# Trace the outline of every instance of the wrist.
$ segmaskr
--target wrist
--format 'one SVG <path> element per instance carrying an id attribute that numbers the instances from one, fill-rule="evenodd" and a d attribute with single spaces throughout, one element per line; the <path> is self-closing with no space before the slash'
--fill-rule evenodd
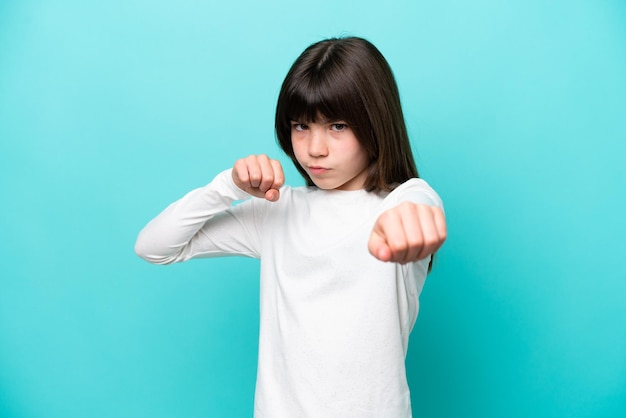
<path id="1" fill-rule="evenodd" d="M 216 179 L 220 184 L 222 190 L 224 190 L 226 196 L 230 197 L 233 200 L 241 200 L 249 198 L 251 195 L 242 189 L 235 183 L 232 172 L 232 167 L 220 173 Z"/>

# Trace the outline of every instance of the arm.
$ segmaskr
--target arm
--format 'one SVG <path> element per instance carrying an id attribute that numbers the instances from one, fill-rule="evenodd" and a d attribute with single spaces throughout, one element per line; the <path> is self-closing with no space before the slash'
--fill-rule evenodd
<path id="1" fill-rule="evenodd" d="M 368 247 L 371 254 L 382 261 L 398 262 L 403 264 L 423 259 L 435 253 L 443 244 L 447 236 L 446 222 L 442 202 L 436 193 L 422 180 L 414 179 L 402 185 L 388 196 L 391 207 L 380 214 L 375 223 L 369 240 Z"/>
<path id="2" fill-rule="evenodd" d="M 265 156 L 251 156 L 236 163 L 234 169 L 222 172 L 208 185 L 193 191 L 169 206 L 160 214 L 146 225 L 139 235 L 135 247 L 135 252 L 142 258 L 154 264 L 167 264 L 187 260 L 194 257 L 208 257 L 237 254 L 254 257 L 259 255 L 259 227 L 263 214 L 263 204 L 252 199 L 234 207 L 232 202 L 255 196 L 265 196 L 268 201 L 276 201 L 279 197 L 279 189 L 282 185 L 282 168 L 278 162 L 273 162 Z M 270 181 L 267 167 L 268 163 L 272 168 Z"/>

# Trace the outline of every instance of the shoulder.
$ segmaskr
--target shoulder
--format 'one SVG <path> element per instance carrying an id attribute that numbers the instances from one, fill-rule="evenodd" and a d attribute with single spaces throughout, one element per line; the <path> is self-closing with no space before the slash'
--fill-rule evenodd
<path id="1" fill-rule="evenodd" d="M 385 197 L 385 203 L 389 203 L 391 205 L 406 201 L 410 201 L 414 203 L 432 206 L 443 207 L 443 204 L 441 199 L 437 193 L 424 179 L 418 178 L 411 178 L 398 186 Z"/>

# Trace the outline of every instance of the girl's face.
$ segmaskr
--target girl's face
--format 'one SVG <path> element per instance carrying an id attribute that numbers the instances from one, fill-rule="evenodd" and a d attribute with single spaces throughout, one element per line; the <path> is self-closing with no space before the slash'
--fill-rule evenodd
<path id="1" fill-rule="evenodd" d="M 357 190 L 363 188 L 367 175 L 367 169 L 369 161 L 367 154 L 348 125 L 342 121 L 311 123 L 292 121 L 291 126 L 291 142 L 296 159 L 308 174 L 318 188 L 328 190 Z"/>

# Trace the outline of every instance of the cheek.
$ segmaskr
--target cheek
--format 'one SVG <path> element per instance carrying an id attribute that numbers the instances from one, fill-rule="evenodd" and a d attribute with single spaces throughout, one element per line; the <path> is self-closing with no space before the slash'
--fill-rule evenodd
<path id="1" fill-rule="evenodd" d="M 350 160 L 355 162 L 362 163 L 368 163 L 369 159 L 367 152 L 356 139 L 352 142 L 342 144 L 340 149 L 336 150 L 343 155 L 350 156 Z"/>
<path id="2" fill-rule="evenodd" d="M 292 147 L 293 153 L 295 157 L 299 162 L 302 161 L 303 152 L 303 148 L 302 141 L 293 141 L 292 139 Z"/>

